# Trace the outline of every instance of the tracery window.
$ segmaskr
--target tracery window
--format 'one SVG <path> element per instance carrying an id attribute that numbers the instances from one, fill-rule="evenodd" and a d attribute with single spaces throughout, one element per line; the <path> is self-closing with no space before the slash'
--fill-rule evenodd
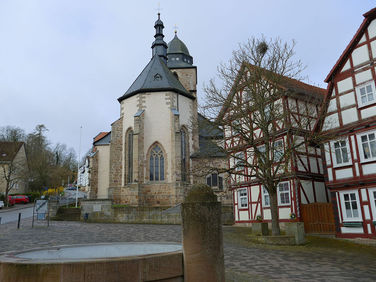
<path id="1" fill-rule="evenodd" d="M 185 130 L 183 129 L 181 129 L 181 177 L 182 181 L 187 181 L 188 159 L 188 147 L 187 134 Z"/>
<path id="2" fill-rule="evenodd" d="M 127 183 L 132 183 L 133 181 L 133 131 L 129 131 L 127 138 Z"/>
<path id="3" fill-rule="evenodd" d="M 164 179 L 164 157 L 163 152 L 159 145 L 155 145 L 152 149 L 150 155 L 149 170 L 150 168 L 150 181 L 163 181 Z"/>

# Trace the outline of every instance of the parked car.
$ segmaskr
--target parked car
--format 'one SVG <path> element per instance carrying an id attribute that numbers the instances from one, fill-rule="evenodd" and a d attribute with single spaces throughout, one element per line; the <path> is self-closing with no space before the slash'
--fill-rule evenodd
<path id="1" fill-rule="evenodd" d="M 8 196 L 8 205 L 11 206 L 15 205 L 16 202 L 15 199 L 14 200 L 12 196 Z"/>
<path id="2" fill-rule="evenodd" d="M 21 204 L 26 204 L 30 202 L 28 197 L 24 195 L 14 195 L 16 196 L 11 196 L 15 201 L 16 204 L 23 203 Z"/>
<path id="3" fill-rule="evenodd" d="M 4 206 L 4 202 L 2 201 L 0 201 L 0 208 L 1 210 Z"/>

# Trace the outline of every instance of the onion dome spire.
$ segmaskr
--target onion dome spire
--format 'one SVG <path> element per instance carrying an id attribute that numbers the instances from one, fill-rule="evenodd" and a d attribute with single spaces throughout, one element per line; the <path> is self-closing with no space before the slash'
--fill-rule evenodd
<path id="1" fill-rule="evenodd" d="M 162 39 L 164 38 L 163 31 L 164 26 L 163 23 L 160 18 L 160 13 L 158 13 L 158 18 L 156 22 L 155 23 L 154 27 L 156 31 L 155 36 L 155 40 L 152 45 L 152 56 L 158 55 L 166 64 L 167 62 L 167 45 L 165 41 Z"/>

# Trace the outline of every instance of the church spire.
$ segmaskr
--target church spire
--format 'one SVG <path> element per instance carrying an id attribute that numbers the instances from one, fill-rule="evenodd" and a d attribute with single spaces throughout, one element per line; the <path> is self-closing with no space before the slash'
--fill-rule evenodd
<path id="1" fill-rule="evenodd" d="M 158 19 L 155 23 L 154 27 L 156 31 L 155 38 L 155 40 L 152 45 L 152 56 L 158 55 L 166 64 L 167 62 L 167 45 L 165 41 L 162 39 L 164 38 L 163 31 L 164 26 L 162 21 L 160 19 L 160 13 L 158 13 Z"/>

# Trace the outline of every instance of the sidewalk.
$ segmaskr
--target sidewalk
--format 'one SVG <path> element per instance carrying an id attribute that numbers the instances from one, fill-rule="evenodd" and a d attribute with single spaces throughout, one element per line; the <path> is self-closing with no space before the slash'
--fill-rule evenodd
<path id="1" fill-rule="evenodd" d="M 20 210 L 34 206 L 34 203 L 30 203 L 26 204 L 19 204 L 9 207 L 5 207 L 1 209 L 0 208 L 0 213 L 2 213 L 12 211 Z"/>

